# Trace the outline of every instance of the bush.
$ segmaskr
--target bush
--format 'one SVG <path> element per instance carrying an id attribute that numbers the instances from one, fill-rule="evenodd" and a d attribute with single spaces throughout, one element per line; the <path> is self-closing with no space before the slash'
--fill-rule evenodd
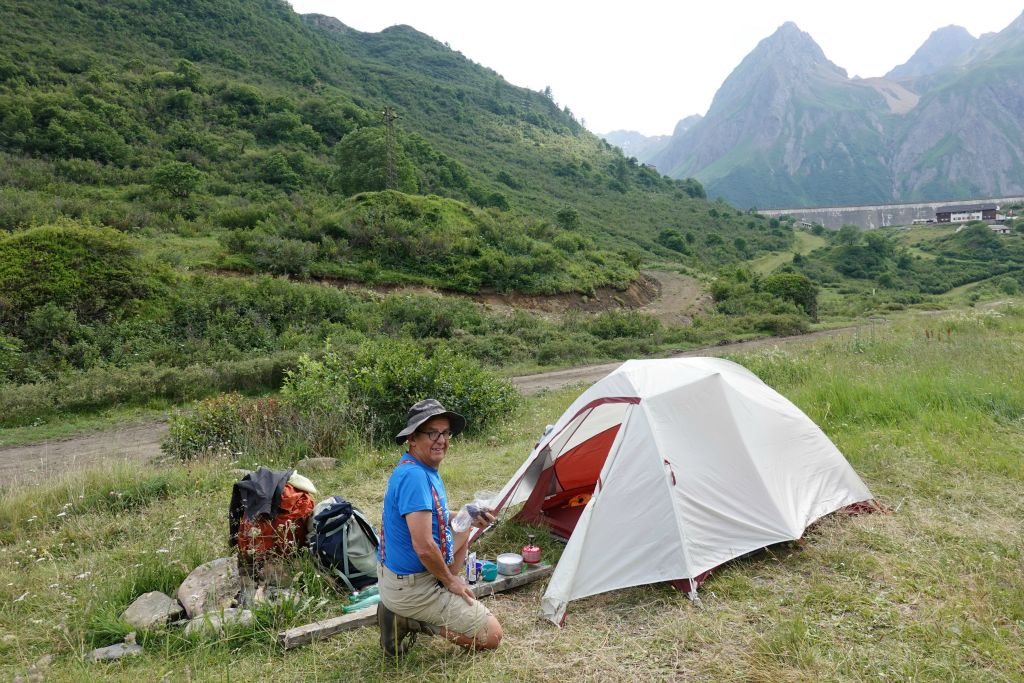
<path id="1" fill-rule="evenodd" d="M 66 412 L 93 410 L 118 405 L 141 404 L 153 399 L 164 399 L 178 402 L 197 399 L 219 391 L 254 391 L 280 388 L 287 370 L 296 366 L 296 353 L 281 352 L 269 357 L 218 363 L 208 366 L 195 365 L 182 368 L 170 368 L 142 365 L 126 368 L 96 367 L 86 371 L 65 373 L 56 380 L 5 387 L 0 394 L 0 427 L 27 425 L 35 419 Z"/>
<path id="2" fill-rule="evenodd" d="M 640 338 L 652 336 L 661 330 L 661 324 L 658 319 L 648 314 L 635 311 L 624 311 L 612 310 L 596 315 L 584 325 L 590 333 L 602 339 L 609 339 L 625 337 Z"/>
<path id="3" fill-rule="evenodd" d="M 167 161 L 154 168 L 150 175 L 150 183 L 155 190 L 162 191 L 174 197 L 185 198 L 199 189 L 205 175 L 191 164 L 177 161 Z"/>
<path id="4" fill-rule="evenodd" d="M 199 402 L 193 411 L 172 416 L 169 425 L 168 436 L 162 444 L 162 449 L 168 454 L 183 460 L 188 460 L 203 454 L 213 454 L 231 450 L 233 441 L 237 441 L 240 433 L 240 409 L 244 399 L 240 394 L 230 393 Z"/>
<path id="5" fill-rule="evenodd" d="M 409 405 L 426 398 L 435 398 L 448 408 L 467 417 L 467 432 L 476 432 L 518 409 L 521 398 L 509 382 L 486 370 L 476 361 L 458 354 L 448 347 L 440 347 L 428 356 L 420 346 L 410 341 L 381 340 L 367 343 L 361 347 L 352 361 L 349 388 L 350 399 L 365 408 L 368 421 L 367 431 L 382 439 L 389 439 L 404 426 Z"/>
<path id="6" fill-rule="evenodd" d="M 205 456 L 223 456 L 237 458 L 246 454 L 258 461 L 273 460 L 286 452 L 294 413 L 275 398 L 247 399 L 236 393 L 227 393 L 199 402 L 194 409 L 176 414 L 171 418 L 167 437 L 161 445 L 164 452 L 181 460 L 188 460 Z"/>
<path id="7" fill-rule="evenodd" d="M 300 356 L 297 368 L 288 372 L 282 391 L 282 400 L 293 412 L 293 428 L 317 457 L 331 456 L 339 452 L 347 441 L 346 435 L 353 427 L 355 412 L 348 398 L 348 366 L 336 352 L 327 350 L 320 359 L 315 359 L 306 354 Z"/>
<path id="8" fill-rule="evenodd" d="M 43 305 L 51 304 L 74 312 L 79 322 L 86 323 L 116 311 L 135 299 L 143 298 L 154 289 L 155 283 L 147 278 L 145 266 L 137 256 L 135 247 L 126 237 L 111 229 L 86 227 L 70 222 L 32 228 L 0 239 L 0 323 L 16 331 L 20 330 L 29 312 Z"/>
<path id="9" fill-rule="evenodd" d="M 766 314 L 750 316 L 750 324 L 756 330 L 776 336 L 788 336 L 806 333 L 810 329 L 806 318 L 798 314 L 784 314 Z"/>

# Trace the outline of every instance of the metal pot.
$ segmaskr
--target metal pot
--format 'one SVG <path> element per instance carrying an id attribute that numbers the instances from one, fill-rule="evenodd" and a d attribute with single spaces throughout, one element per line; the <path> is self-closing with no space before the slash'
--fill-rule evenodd
<path id="1" fill-rule="evenodd" d="M 523 568 L 523 557 L 516 553 L 505 553 L 498 555 L 497 559 L 498 573 L 502 575 L 511 576 L 520 574 Z"/>

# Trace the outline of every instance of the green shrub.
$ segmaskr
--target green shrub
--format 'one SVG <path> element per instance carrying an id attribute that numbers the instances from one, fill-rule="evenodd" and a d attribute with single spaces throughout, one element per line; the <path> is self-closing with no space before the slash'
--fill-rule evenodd
<path id="1" fill-rule="evenodd" d="M 590 333 L 602 339 L 610 339 L 624 337 L 641 338 L 653 336 L 661 330 L 661 324 L 659 320 L 650 314 L 634 311 L 627 311 L 611 310 L 597 315 L 588 321 L 585 326 Z"/>
<path id="2" fill-rule="evenodd" d="M 350 400 L 365 407 L 368 421 L 367 431 L 384 440 L 398 432 L 404 424 L 409 405 L 426 398 L 436 398 L 449 409 L 464 415 L 467 420 L 467 431 L 476 432 L 518 409 L 521 398 L 509 382 L 486 370 L 476 361 L 443 346 L 428 356 L 420 346 L 410 341 L 382 340 L 365 343 L 352 359 L 349 389 Z"/>
<path id="3" fill-rule="evenodd" d="M 306 354 L 300 356 L 296 369 L 288 371 L 281 393 L 283 402 L 293 410 L 293 428 L 317 457 L 336 455 L 348 441 L 347 435 L 357 420 L 356 411 L 349 401 L 348 390 L 348 365 L 335 351 L 327 350 L 318 360 Z"/>
<path id="4" fill-rule="evenodd" d="M 67 371 L 55 380 L 6 387 L 0 394 L 0 426 L 20 426 L 57 413 L 95 410 L 117 405 L 141 404 L 153 399 L 164 399 L 179 402 L 197 399 L 221 391 L 263 391 L 280 387 L 287 370 L 293 368 L 298 355 L 291 352 L 280 352 L 268 357 L 216 363 L 208 366 L 193 365 L 182 368 L 159 367 L 149 364 L 125 368 L 96 367 L 86 371 Z"/>
<path id="5" fill-rule="evenodd" d="M 21 329 L 29 312 L 48 303 L 74 312 L 79 322 L 86 323 L 119 310 L 133 300 L 145 297 L 156 288 L 156 283 L 149 277 L 133 243 L 115 230 L 80 226 L 70 221 L 30 229 L 0 238 L 0 323 L 17 332 Z"/>
<path id="6" fill-rule="evenodd" d="M 792 313 L 781 313 L 779 314 L 762 314 L 749 316 L 749 323 L 753 329 L 776 336 L 788 336 L 806 333 L 809 329 L 809 324 L 806 318 L 798 314 Z"/>

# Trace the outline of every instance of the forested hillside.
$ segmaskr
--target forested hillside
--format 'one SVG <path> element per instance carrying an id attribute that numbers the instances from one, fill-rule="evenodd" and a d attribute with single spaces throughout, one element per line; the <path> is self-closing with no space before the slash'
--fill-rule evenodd
<path id="1" fill-rule="evenodd" d="M 407 26 L 365 35 L 324 16 L 299 17 L 282 0 L 14 2 L 0 5 L 0 381 L 5 382 L 0 422 L 18 425 L 41 415 L 149 399 L 177 401 L 225 390 L 260 391 L 277 386 L 302 352 L 321 353 L 326 343 L 353 353 L 370 339 L 410 337 L 430 351 L 457 339 L 461 354 L 487 365 L 546 363 L 647 353 L 684 335 L 681 329 L 663 333 L 657 320 L 611 312 L 594 320 L 545 321 L 526 314 L 502 315 L 463 301 L 334 289 L 317 284 L 426 285 L 442 291 L 593 295 L 599 288 L 626 289 L 644 263 L 693 268 L 702 272 L 791 244 L 791 226 L 706 200 L 700 183 L 664 177 L 593 136 L 547 94 L 525 90 Z M 791 303 L 779 300 L 755 320 L 704 327 L 694 339 L 808 324 Z"/>
<path id="2" fill-rule="evenodd" d="M 406 26 L 366 35 L 324 17 L 299 18 L 284 2 L 5 2 L 0 24 L 0 63 L 4 201 L 0 226 L 9 230 L 64 214 L 129 231 L 140 229 L 223 238 L 206 264 L 299 275 L 323 274 L 362 279 L 392 279 L 393 273 L 374 273 L 380 248 L 360 244 L 359 227 L 345 222 L 351 195 L 390 188 L 408 194 L 435 194 L 462 202 L 473 226 L 456 254 L 470 273 L 460 284 L 424 277 L 409 263 L 405 275 L 441 286 L 511 288 L 532 291 L 586 291 L 599 284 L 624 285 L 641 260 L 657 258 L 688 262 L 723 262 L 784 243 L 790 236 L 725 206 L 711 211 L 698 184 L 667 179 L 604 144 L 546 96 L 510 85 L 498 75 Z M 436 241 L 424 221 L 400 222 L 402 200 L 387 196 L 375 202 L 395 205 L 368 224 L 417 245 Z M 685 250 L 666 248 L 657 238 L 666 230 L 691 235 Z M 517 280 L 486 278 L 487 272 L 530 271 Z M 544 274 L 568 269 L 587 276 L 572 280 Z M 257 254 L 287 253 L 277 264 Z M 388 125 L 381 113 L 387 108 L 396 118 Z M 501 226 L 482 237 L 485 224 Z"/>

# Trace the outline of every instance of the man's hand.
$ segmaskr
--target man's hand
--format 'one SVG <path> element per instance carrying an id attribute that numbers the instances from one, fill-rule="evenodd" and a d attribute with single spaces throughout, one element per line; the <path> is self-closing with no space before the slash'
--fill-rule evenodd
<path id="1" fill-rule="evenodd" d="M 446 589 L 453 593 L 462 597 L 468 604 L 472 605 L 475 599 L 472 589 L 468 585 L 460 576 L 452 575 L 451 581 L 445 583 Z"/>
<path id="2" fill-rule="evenodd" d="M 496 518 L 490 510 L 481 509 L 478 515 L 472 519 L 472 526 L 479 529 L 484 529 L 486 528 L 495 522 Z"/>

